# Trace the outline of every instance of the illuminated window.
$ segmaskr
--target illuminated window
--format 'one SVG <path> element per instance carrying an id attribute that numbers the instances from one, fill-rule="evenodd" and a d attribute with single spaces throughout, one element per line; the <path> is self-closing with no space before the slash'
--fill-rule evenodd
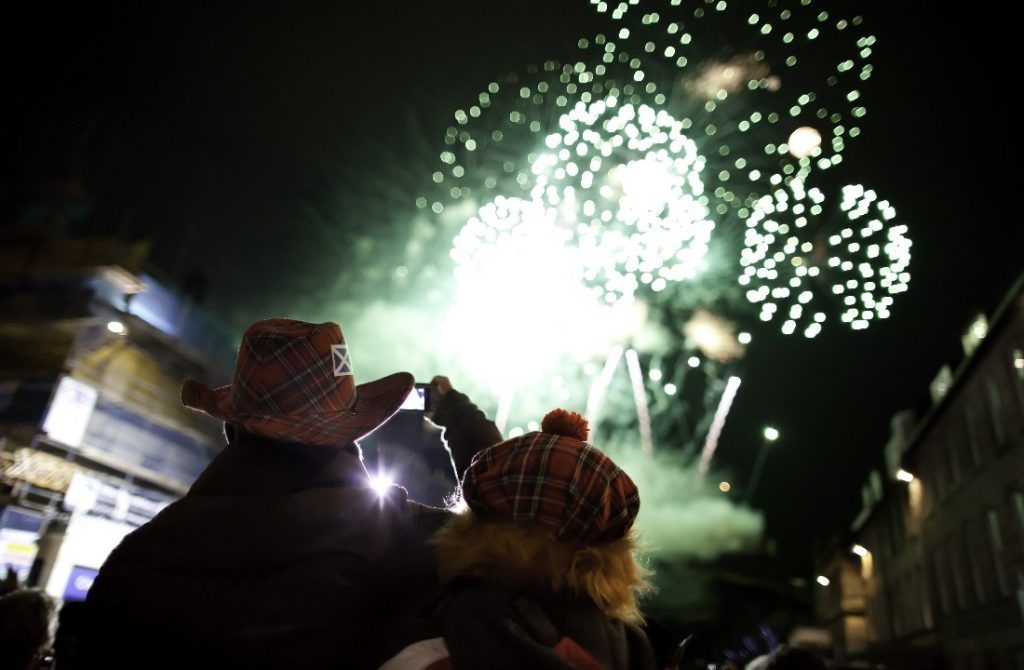
<path id="1" fill-rule="evenodd" d="M 947 490 L 946 468 L 945 465 L 947 461 L 945 453 L 944 444 L 937 434 L 933 432 L 930 440 L 932 443 L 930 451 L 929 466 L 932 472 L 932 478 L 936 495 L 936 500 L 941 500 L 944 496 Z"/>
<path id="2" fill-rule="evenodd" d="M 966 413 L 972 451 L 977 453 L 980 461 L 985 445 L 992 441 L 992 435 L 990 429 L 990 425 L 987 421 L 984 408 L 980 406 L 983 401 L 980 396 L 968 398 Z"/>
<path id="3" fill-rule="evenodd" d="M 959 447 L 955 438 L 947 433 L 944 437 L 946 455 L 948 460 L 949 485 L 951 489 L 957 487 L 961 481 L 961 475 L 962 477 Z"/>
<path id="4" fill-rule="evenodd" d="M 924 572 L 919 570 L 917 573 L 917 583 L 921 599 L 920 604 L 921 625 L 928 630 L 934 628 L 934 618 L 931 593 L 928 587 L 928 581 Z"/>
<path id="5" fill-rule="evenodd" d="M 982 548 L 983 544 L 979 529 L 974 521 L 963 524 L 963 538 L 966 560 L 970 570 L 974 596 L 978 605 L 987 602 L 989 598 L 988 580 L 983 564 L 983 559 L 986 553 Z"/>
<path id="6" fill-rule="evenodd" d="M 1006 427 L 1005 423 L 1006 413 L 1006 408 L 998 378 L 993 374 L 986 377 L 985 382 L 986 397 L 993 434 L 997 445 L 1002 445 L 1006 438 Z M 1000 370 L 993 370 L 992 373 L 1005 374 Z"/>
<path id="7" fill-rule="evenodd" d="M 1011 361 L 1011 372 L 1012 376 L 1015 381 L 1014 385 L 1017 393 L 1018 405 L 1019 410 L 1024 412 L 1024 349 L 1013 349 L 1010 355 Z"/>
<path id="8" fill-rule="evenodd" d="M 965 558 L 965 545 L 955 533 L 947 539 L 947 550 L 949 554 L 952 579 L 954 588 L 956 606 L 957 610 L 965 610 L 969 605 L 967 568 Z"/>
<path id="9" fill-rule="evenodd" d="M 1011 591 L 1006 572 L 1005 561 L 1004 542 L 998 512 L 994 509 L 989 509 L 986 513 L 986 518 L 989 543 L 995 570 L 996 581 L 1000 595 L 1009 595 Z"/>
<path id="10" fill-rule="evenodd" d="M 1019 533 L 1024 537 L 1024 493 L 1018 491 L 1013 493 L 1012 498 L 1012 504 L 1015 514 Z"/>

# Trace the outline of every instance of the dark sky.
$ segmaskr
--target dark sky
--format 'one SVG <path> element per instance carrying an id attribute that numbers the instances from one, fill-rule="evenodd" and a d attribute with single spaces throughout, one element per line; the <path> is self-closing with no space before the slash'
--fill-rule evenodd
<path id="1" fill-rule="evenodd" d="M 153 259 L 164 271 L 179 278 L 199 268 L 211 278 L 211 302 L 235 318 L 259 316 L 261 296 L 301 289 L 310 279 L 295 268 L 317 263 L 338 241 L 305 213 L 333 197 L 354 202 L 361 189 L 387 189 L 406 207 L 426 184 L 451 110 L 470 99 L 493 78 L 544 58 L 569 59 L 577 39 L 609 28 L 584 0 L 443 2 L 225 4 L 181 3 L 116 8 L 78 3 L 72 8 L 45 2 L 3 12 L 3 71 L 7 120 L 1 163 L 6 198 L 17 189 L 71 176 L 80 180 L 95 202 L 89 229 L 154 239 Z M 893 307 L 894 317 L 860 334 L 831 329 L 814 341 L 756 334 L 743 386 L 726 430 L 719 457 L 742 481 L 750 470 L 763 422 L 776 423 L 784 434 L 768 460 L 758 502 L 768 510 L 769 534 L 781 536 L 783 554 L 800 566 L 813 540 L 848 523 L 859 507 L 859 486 L 880 456 L 892 412 L 920 403 L 941 364 L 958 362 L 959 336 L 976 310 L 991 311 L 1023 267 L 1024 231 L 1015 208 L 1020 179 L 1011 169 L 1010 152 L 1016 141 L 1012 102 L 1018 57 L 1005 15 L 980 3 L 945 9 L 918 3 L 864 2 L 855 4 L 878 36 L 864 135 L 846 154 L 847 170 L 860 173 L 896 205 L 914 240 L 911 291 Z M 372 213 L 348 225 L 363 231 L 392 232 Z"/>

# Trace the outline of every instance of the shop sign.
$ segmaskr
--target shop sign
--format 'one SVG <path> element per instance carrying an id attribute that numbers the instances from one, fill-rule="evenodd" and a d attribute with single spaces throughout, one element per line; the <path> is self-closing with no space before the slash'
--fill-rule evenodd
<path id="1" fill-rule="evenodd" d="M 54 394 L 46 417 L 42 427 L 50 438 L 72 447 L 80 446 L 98 397 L 98 392 L 88 385 L 69 376 L 64 376 L 60 380 Z"/>

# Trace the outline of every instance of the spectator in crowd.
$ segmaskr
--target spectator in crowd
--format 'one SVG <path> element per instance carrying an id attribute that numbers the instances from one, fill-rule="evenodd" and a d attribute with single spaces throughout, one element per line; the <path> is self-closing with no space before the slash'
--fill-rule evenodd
<path id="1" fill-rule="evenodd" d="M 437 566 L 427 540 L 449 514 L 411 502 L 400 486 L 376 492 L 363 465 L 357 440 L 373 431 L 397 411 L 415 383 L 404 371 L 357 386 L 350 353 L 339 325 L 272 319 L 252 324 L 242 338 L 232 385 L 214 389 L 190 379 L 182 390 L 183 404 L 224 421 L 229 442 L 184 496 L 125 539 L 108 558 L 89 593 L 79 654 L 86 668 L 376 668 L 391 651 L 388 640 L 438 589 Z M 447 428 L 445 435 L 456 463 L 465 466 L 474 452 L 500 440 L 499 432 L 465 396 L 452 389 L 446 378 L 435 378 L 434 389 L 440 397 L 433 421 Z"/>
<path id="2" fill-rule="evenodd" d="M 34 670 L 40 667 L 50 649 L 52 642 L 54 611 L 53 601 L 42 591 L 35 589 L 25 589 L 0 597 L 0 668 L 7 670 Z"/>
<path id="3" fill-rule="evenodd" d="M 12 565 L 7 565 L 4 578 L 0 582 L 0 597 L 16 591 L 20 586 L 20 582 L 18 574 Z"/>
<path id="4" fill-rule="evenodd" d="M 461 488 L 466 508 L 438 534 L 438 557 L 445 592 L 408 646 L 382 666 L 381 670 L 422 670 L 439 668 L 505 670 L 532 668 L 606 670 L 655 669 L 655 655 L 644 633 L 637 599 L 648 587 L 645 570 L 635 561 L 636 541 L 631 529 L 639 509 L 639 494 L 631 479 L 597 448 L 585 442 L 589 434 L 586 419 L 574 412 L 555 410 L 546 415 L 538 431 L 514 438 L 479 452 L 467 470 Z"/>

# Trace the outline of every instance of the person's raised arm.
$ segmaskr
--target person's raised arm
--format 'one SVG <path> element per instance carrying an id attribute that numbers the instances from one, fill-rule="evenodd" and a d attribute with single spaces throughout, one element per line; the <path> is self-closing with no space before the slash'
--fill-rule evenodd
<path id="1" fill-rule="evenodd" d="M 446 376 L 435 376 L 431 381 L 431 403 L 434 410 L 425 414 L 428 419 L 444 429 L 443 438 L 451 452 L 457 475 L 460 479 L 474 456 L 477 452 L 502 440 L 502 436 L 493 422 L 487 419 L 484 413 L 464 394 L 454 389 Z"/>

